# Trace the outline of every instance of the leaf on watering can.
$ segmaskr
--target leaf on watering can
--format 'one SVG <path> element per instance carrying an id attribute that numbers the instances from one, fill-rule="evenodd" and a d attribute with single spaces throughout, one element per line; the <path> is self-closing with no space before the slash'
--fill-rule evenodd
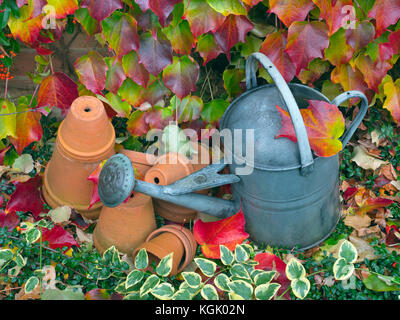
<path id="1" fill-rule="evenodd" d="M 90 204 L 88 208 L 88 210 L 96 203 L 100 201 L 100 198 L 98 192 L 98 183 L 100 175 L 102 168 L 105 164 L 107 161 L 107 159 L 100 162 L 94 171 L 93 171 L 87 179 L 93 182 L 92 196 L 91 199 Z"/>
<path id="2" fill-rule="evenodd" d="M 216 259 L 220 259 L 220 246 L 221 244 L 225 246 L 230 250 L 234 250 L 237 244 L 241 243 L 250 236 L 244 231 L 245 221 L 243 213 L 240 209 L 238 213 L 228 218 L 213 222 L 204 222 L 201 220 L 196 221 L 193 228 L 193 233 L 196 240 L 201 246 L 201 249 L 206 258 Z"/>
<path id="3" fill-rule="evenodd" d="M 354 264 L 352 263 L 348 263 L 345 258 L 340 258 L 334 263 L 333 268 L 333 270 L 334 276 L 336 280 L 345 280 L 349 278 L 350 278 L 354 271 Z"/>
<path id="4" fill-rule="evenodd" d="M 257 300 L 270 300 L 275 296 L 278 291 L 280 287 L 280 284 L 274 283 L 267 283 L 269 284 L 264 284 L 258 285 L 255 289 L 255 296 Z"/>
<path id="5" fill-rule="evenodd" d="M 206 284 L 202 289 L 201 292 L 201 296 L 206 300 L 219 300 L 219 297 L 216 289 L 210 284 Z"/>
<path id="6" fill-rule="evenodd" d="M 317 156 L 324 157 L 329 157 L 334 155 L 341 151 L 343 147 L 341 141 L 338 139 L 343 135 L 345 128 L 345 121 L 343 116 L 337 106 L 323 101 L 309 100 L 309 108 L 300 110 L 306 129 L 311 148 Z M 290 115 L 289 113 L 278 106 L 276 106 L 282 118 L 282 126 L 275 138 L 285 137 L 292 141 L 297 142 L 297 138 Z"/>
<path id="7" fill-rule="evenodd" d="M 206 259 L 200 258 L 195 258 L 194 260 L 197 265 L 201 271 L 204 275 L 210 278 L 213 277 L 217 267 L 217 264 L 214 262 Z"/>

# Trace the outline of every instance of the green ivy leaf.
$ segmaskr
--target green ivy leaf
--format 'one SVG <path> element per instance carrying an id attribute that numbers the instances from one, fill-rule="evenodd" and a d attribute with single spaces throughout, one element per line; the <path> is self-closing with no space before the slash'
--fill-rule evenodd
<path id="1" fill-rule="evenodd" d="M 341 244 L 339 251 L 339 257 L 345 259 L 348 264 L 353 263 L 357 260 L 357 256 L 358 256 L 357 250 L 353 244 L 350 241 L 346 240 Z"/>
<path id="2" fill-rule="evenodd" d="M 230 272 L 233 277 L 241 278 L 242 279 L 250 279 L 250 276 L 248 272 L 244 266 L 240 264 L 234 264 L 230 270 Z"/>
<path id="3" fill-rule="evenodd" d="M 272 279 L 276 276 L 277 272 L 275 271 L 262 271 L 262 272 L 255 275 L 254 280 L 255 285 L 258 286 L 263 284 L 267 284 L 272 281 Z"/>
<path id="4" fill-rule="evenodd" d="M 348 263 L 345 258 L 341 258 L 337 259 L 333 266 L 333 270 L 335 279 L 338 280 L 345 280 L 349 278 L 350 278 L 354 271 L 354 266 L 352 263 Z"/>
<path id="5" fill-rule="evenodd" d="M 229 278 L 226 274 L 220 273 L 222 274 L 217 275 L 215 279 L 214 278 L 214 283 L 216 286 L 218 288 L 223 291 L 227 291 L 226 292 L 230 291 L 230 289 L 228 285 L 231 280 Z"/>
<path id="6" fill-rule="evenodd" d="M 223 73 L 224 88 L 230 97 L 235 97 L 241 94 L 243 90 L 240 86 L 240 82 L 245 78 L 245 74 L 244 70 L 240 69 L 226 69 Z"/>
<path id="7" fill-rule="evenodd" d="M 41 236 L 41 232 L 37 229 L 36 228 L 32 228 L 28 230 L 25 235 L 26 241 L 29 243 L 33 243 L 37 241 L 40 237 Z"/>
<path id="8" fill-rule="evenodd" d="M 160 281 L 159 277 L 155 275 L 152 275 L 148 278 L 147 278 L 140 289 L 140 297 L 144 296 L 157 286 L 160 282 Z"/>
<path id="9" fill-rule="evenodd" d="M 300 279 L 301 278 L 305 277 L 306 273 L 306 272 L 303 266 L 297 259 L 293 258 L 287 263 L 286 270 L 285 270 L 287 278 L 290 280 Z"/>
<path id="10" fill-rule="evenodd" d="M 219 300 L 218 294 L 216 290 L 212 285 L 208 284 L 207 284 L 202 288 L 201 292 L 201 296 L 206 300 Z"/>
<path id="11" fill-rule="evenodd" d="M 157 299 L 162 300 L 171 300 L 174 294 L 174 289 L 172 285 L 168 283 L 162 283 L 158 285 L 153 289 L 151 290 L 151 294 L 155 296 Z"/>
<path id="12" fill-rule="evenodd" d="M 300 299 L 304 299 L 307 295 L 310 289 L 310 283 L 308 279 L 304 277 L 298 279 L 294 279 L 291 283 L 291 287 L 294 295 Z"/>
<path id="13" fill-rule="evenodd" d="M 126 290 L 127 289 L 135 285 L 140 282 L 143 278 L 144 277 L 144 273 L 142 271 L 138 270 L 132 270 L 128 275 L 126 279 L 125 286 Z"/>
<path id="14" fill-rule="evenodd" d="M 119 266 L 121 261 L 120 260 L 119 253 L 115 246 L 112 246 L 106 250 L 103 254 L 103 259 L 106 263 L 107 264 L 111 264 L 115 266 Z"/>
<path id="15" fill-rule="evenodd" d="M 142 248 L 138 253 L 135 258 L 135 267 L 138 269 L 146 269 L 148 266 L 149 260 L 148 262 L 148 257 L 147 252 L 145 248 Z"/>
<path id="16" fill-rule="evenodd" d="M 275 295 L 278 291 L 281 286 L 280 284 L 274 283 L 270 283 L 266 284 L 262 284 L 256 287 L 255 290 L 255 296 L 257 300 L 271 300 Z"/>
<path id="17" fill-rule="evenodd" d="M 183 272 L 181 273 L 185 281 L 189 286 L 193 288 L 198 288 L 196 287 L 200 286 L 202 280 L 200 275 L 194 272 Z"/>
<path id="18" fill-rule="evenodd" d="M 249 258 L 249 256 L 247 252 L 242 246 L 238 244 L 235 248 L 235 260 L 238 262 L 244 262 L 248 260 Z"/>
<path id="19" fill-rule="evenodd" d="M 191 300 L 192 298 L 192 297 L 189 291 L 184 289 L 179 289 L 181 290 L 176 291 L 172 298 L 172 300 Z"/>
<path id="20" fill-rule="evenodd" d="M 161 260 L 157 266 L 156 269 L 157 274 L 163 277 L 167 277 L 170 273 L 172 269 L 173 256 L 173 252 L 161 259 Z"/>
<path id="21" fill-rule="evenodd" d="M 0 252 L 0 264 L 8 261 L 12 259 L 13 257 L 13 252 L 9 249 L 1 249 Z"/>
<path id="22" fill-rule="evenodd" d="M 233 263 L 234 261 L 234 256 L 230 250 L 225 246 L 224 245 L 220 245 L 220 250 L 221 262 L 225 265 L 229 265 Z"/>
<path id="23" fill-rule="evenodd" d="M 236 300 L 250 300 L 252 296 L 253 292 L 253 288 L 252 285 L 245 281 L 241 280 L 236 280 L 229 283 L 228 284 L 229 287 L 231 292 L 229 293 L 233 293 L 232 299 L 233 298 Z"/>
<path id="24" fill-rule="evenodd" d="M 27 261 L 27 258 L 24 258 L 21 254 L 17 254 L 14 259 L 14 263 L 15 262 L 17 266 L 21 268 L 25 266 Z"/>
<path id="25" fill-rule="evenodd" d="M 210 102 L 205 104 L 201 113 L 201 118 L 205 121 L 209 123 L 216 123 L 220 120 L 228 106 L 229 106 L 229 102 L 225 100 L 221 99 L 215 99 Z"/>
<path id="26" fill-rule="evenodd" d="M 217 267 L 217 264 L 214 262 L 206 259 L 200 258 L 195 258 L 194 260 L 197 265 L 200 269 L 203 274 L 210 278 L 213 277 Z"/>
<path id="27" fill-rule="evenodd" d="M 24 290 L 26 294 L 33 292 L 37 286 L 38 286 L 40 282 L 39 278 L 34 276 L 35 277 L 30 277 L 25 284 L 25 286 Z"/>
<path id="28" fill-rule="evenodd" d="M 394 277 L 379 275 L 372 274 L 367 277 L 367 278 L 363 279 L 363 282 L 366 287 L 370 290 L 381 292 L 400 291 L 400 286 L 397 280 L 397 283 Z"/>

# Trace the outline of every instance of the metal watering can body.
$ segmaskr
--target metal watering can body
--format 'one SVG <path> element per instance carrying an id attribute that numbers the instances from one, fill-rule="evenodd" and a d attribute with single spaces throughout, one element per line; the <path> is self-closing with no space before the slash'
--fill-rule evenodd
<path id="1" fill-rule="evenodd" d="M 233 215 L 242 207 L 246 222 L 246 230 L 254 241 L 280 247 L 306 249 L 314 246 L 327 238 L 334 230 L 341 214 L 339 192 L 339 155 L 325 158 L 313 156 L 309 143 L 305 126 L 299 108 L 308 107 L 308 100 L 321 100 L 338 105 L 351 98 L 361 98 L 361 107 L 359 113 L 342 138 L 343 147 L 346 145 L 366 114 L 369 104 L 363 93 L 356 91 L 345 92 L 332 101 L 316 90 L 300 84 L 287 84 L 277 69 L 267 57 L 260 53 L 254 53 L 248 59 L 246 66 L 246 82 L 248 91 L 233 101 L 225 112 L 221 121 L 221 129 L 236 130 L 254 129 L 254 161 L 247 161 L 241 154 L 242 150 L 246 150 L 245 141 L 239 151 L 229 147 L 236 145 L 234 140 L 231 145 L 224 144 L 225 152 L 232 155 L 233 160 L 229 165 L 230 174 L 221 175 L 217 174 L 226 164 L 213 164 L 169 186 L 160 186 L 140 181 L 135 181 L 130 161 L 122 155 L 115 155 L 106 163 L 100 175 L 99 186 L 100 199 L 107 206 L 116 206 L 128 197 L 132 190 L 222 218 Z M 292 119 L 298 142 L 295 143 L 287 139 L 274 139 L 281 126 L 281 119 L 275 105 L 288 111 Z M 233 200 L 229 201 L 198 194 L 193 192 L 199 190 L 222 185 L 232 183 Z M 271 85 L 257 86 L 256 73 L 257 60 L 267 70 L 275 84 Z M 249 175 L 234 175 L 245 164 L 253 169 Z"/>

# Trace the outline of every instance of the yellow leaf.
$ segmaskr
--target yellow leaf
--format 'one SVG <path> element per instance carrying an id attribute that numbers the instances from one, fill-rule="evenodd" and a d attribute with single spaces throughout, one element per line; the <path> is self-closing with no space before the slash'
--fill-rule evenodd
<path id="1" fill-rule="evenodd" d="M 8 136 L 15 136 L 16 134 L 16 114 L 8 115 L 5 114 L 15 113 L 16 109 L 15 105 L 11 102 L 3 99 L 0 99 L 0 139 L 6 138 Z"/>

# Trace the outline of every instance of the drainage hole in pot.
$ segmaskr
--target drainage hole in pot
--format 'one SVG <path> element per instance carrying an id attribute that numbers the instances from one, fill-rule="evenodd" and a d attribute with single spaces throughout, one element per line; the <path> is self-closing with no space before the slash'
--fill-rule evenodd
<path id="1" fill-rule="evenodd" d="M 155 184 L 159 184 L 160 181 L 158 177 L 155 177 L 154 180 Z"/>
<path id="2" fill-rule="evenodd" d="M 90 112 L 91 110 L 91 108 L 87 107 L 83 110 L 86 112 Z"/>

